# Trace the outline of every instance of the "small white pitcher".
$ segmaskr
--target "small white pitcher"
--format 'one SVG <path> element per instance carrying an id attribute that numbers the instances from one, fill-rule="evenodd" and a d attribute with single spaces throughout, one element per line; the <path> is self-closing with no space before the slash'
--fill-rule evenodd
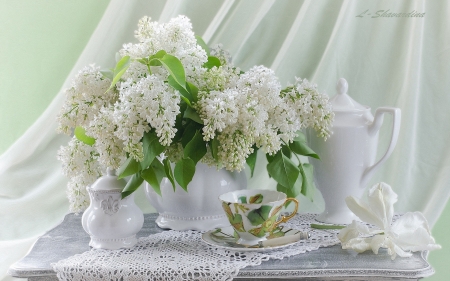
<path id="1" fill-rule="evenodd" d="M 142 228 L 144 220 L 143 213 L 134 201 L 134 193 L 123 199 L 121 197 L 121 193 L 126 184 L 124 179 L 118 180 L 114 170 L 107 169 L 107 174 L 96 181 L 91 187 L 87 187 L 90 197 L 90 205 L 83 214 L 82 219 L 82 225 L 85 231 L 90 235 L 91 239 L 89 245 L 94 248 L 110 249 L 129 248 L 133 246 L 137 243 L 136 233 Z"/>
<path id="2" fill-rule="evenodd" d="M 337 224 L 349 224 L 357 217 L 346 207 L 345 198 L 351 196 L 358 198 L 362 197 L 366 185 L 375 172 L 390 156 L 396 144 L 400 129 L 401 112 L 399 108 L 383 107 L 376 109 L 375 118 L 371 113 L 370 107 L 361 105 L 355 101 L 347 94 L 348 82 L 342 77 L 337 83 L 337 94 L 330 99 L 335 115 L 331 136 L 325 141 L 317 137 L 314 131 L 308 131 L 308 143 L 315 152 L 320 156 L 320 160 L 313 159 L 309 160 L 314 167 L 314 176 L 317 187 L 321 192 L 325 202 L 325 211 L 316 218 L 318 221 Z M 376 156 L 378 144 L 378 135 L 385 113 L 393 114 L 392 136 L 386 153 L 376 162 Z"/>

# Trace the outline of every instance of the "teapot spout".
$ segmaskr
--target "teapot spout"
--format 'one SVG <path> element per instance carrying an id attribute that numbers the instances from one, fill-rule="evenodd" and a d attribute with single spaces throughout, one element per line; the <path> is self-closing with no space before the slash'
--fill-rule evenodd
<path id="1" fill-rule="evenodd" d="M 374 119 L 373 123 L 369 126 L 368 130 L 369 136 L 375 136 L 379 131 L 384 119 L 384 114 L 388 113 L 393 115 L 393 122 L 391 138 L 388 148 L 386 152 L 380 160 L 373 165 L 367 168 L 363 173 L 361 180 L 361 187 L 365 187 L 365 186 L 378 168 L 389 158 L 393 151 L 396 145 L 398 138 L 400 129 L 401 115 L 401 111 L 399 108 L 387 107 L 381 107 L 376 110 Z"/>

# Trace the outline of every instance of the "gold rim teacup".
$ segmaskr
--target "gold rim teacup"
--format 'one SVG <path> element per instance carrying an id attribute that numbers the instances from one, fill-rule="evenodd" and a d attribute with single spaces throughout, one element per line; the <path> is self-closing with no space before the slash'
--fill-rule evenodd
<path id="1" fill-rule="evenodd" d="M 223 194 L 219 198 L 229 221 L 238 237 L 238 243 L 250 245 L 274 237 L 283 236 L 282 230 L 279 227 L 280 224 L 285 222 L 294 217 L 298 209 L 299 202 L 294 198 L 287 198 L 286 194 L 277 191 L 269 190 L 262 190 L 255 189 L 251 190 L 245 190 L 235 191 Z M 295 206 L 293 212 L 287 216 L 280 216 L 282 209 L 287 202 L 294 202 Z"/>

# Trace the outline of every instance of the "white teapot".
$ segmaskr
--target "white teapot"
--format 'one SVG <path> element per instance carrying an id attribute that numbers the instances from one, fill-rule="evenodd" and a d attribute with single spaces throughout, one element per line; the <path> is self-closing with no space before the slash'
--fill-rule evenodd
<path id="1" fill-rule="evenodd" d="M 375 118 L 371 113 L 371 109 L 356 102 L 347 93 L 349 83 L 342 77 L 337 83 L 337 94 L 330 99 L 335 117 L 333 124 L 331 136 L 325 141 L 317 136 L 312 130 L 308 132 L 308 142 L 312 149 L 320 156 L 321 160 L 311 159 L 311 163 L 314 167 L 314 175 L 316 186 L 321 192 L 325 202 L 325 211 L 316 218 L 320 222 L 339 224 L 349 224 L 352 220 L 358 218 L 346 207 L 345 198 L 349 196 L 360 198 L 363 194 L 366 185 L 375 172 L 390 156 L 396 144 L 400 130 L 401 112 L 399 108 L 387 107 L 381 107 L 375 110 Z M 378 144 L 378 134 L 386 112 L 393 115 L 392 135 L 386 153 L 376 162 L 376 156 Z"/>

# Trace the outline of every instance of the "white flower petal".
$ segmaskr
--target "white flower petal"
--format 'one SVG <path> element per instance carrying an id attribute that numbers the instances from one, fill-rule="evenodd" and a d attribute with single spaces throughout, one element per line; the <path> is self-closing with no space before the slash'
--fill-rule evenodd
<path id="1" fill-rule="evenodd" d="M 385 246 L 388 250 L 388 254 L 391 255 L 391 259 L 394 260 L 398 254 L 401 257 L 408 257 L 412 256 L 412 253 L 404 251 L 401 247 L 396 244 L 395 243 L 392 239 L 386 239 L 385 244 Z"/>
<path id="2" fill-rule="evenodd" d="M 361 234 L 365 235 L 369 235 L 376 234 L 381 232 L 383 231 L 377 230 L 371 230 L 364 224 L 360 222 L 354 220 L 351 224 L 344 228 L 338 233 L 338 237 L 341 242 L 345 243 L 352 239 L 357 237 Z"/>
<path id="3" fill-rule="evenodd" d="M 393 239 L 396 244 L 404 250 L 417 251 L 428 250 L 441 249 L 440 245 L 436 244 L 434 239 L 431 234 L 427 221 L 423 214 L 419 212 L 410 212 L 405 214 L 394 223 L 391 228 L 391 232 L 395 234 Z"/>
<path id="4" fill-rule="evenodd" d="M 420 212 L 406 213 L 392 225 L 392 218 L 394 214 L 394 209 L 393 205 L 397 202 L 397 195 L 390 186 L 384 183 L 380 183 L 373 186 L 369 191 L 367 203 L 353 197 L 347 197 L 346 202 L 349 209 L 363 221 L 377 226 L 382 230 L 372 230 L 361 223 L 353 222 L 338 234 L 343 249 L 351 249 L 360 252 L 370 249 L 377 255 L 380 248 L 386 248 L 392 259 L 395 259 L 397 255 L 404 257 L 409 257 L 412 255 L 411 251 L 418 251 L 440 249 L 440 245 L 436 244 L 434 239 L 431 234 L 426 218 Z M 357 237 L 361 234 L 374 234 L 376 233 L 384 233 L 369 238 Z"/>
<path id="5" fill-rule="evenodd" d="M 377 216 L 382 223 L 382 225 L 378 225 L 380 228 L 387 229 L 392 222 L 392 218 L 394 214 L 394 209 L 393 205 L 397 202 L 397 195 L 388 184 L 382 182 L 377 184 L 376 184 L 369 190 L 368 199 L 368 204 L 370 209 L 375 216 Z"/>
<path id="6" fill-rule="evenodd" d="M 373 253 L 378 254 L 379 248 L 384 247 L 385 247 L 385 245 L 386 235 L 377 235 L 373 236 L 370 242 L 371 250 L 372 248 Z"/>
<path id="7" fill-rule="evenodd" d="M 342 244 L 342 249 L 351 249 L 359 253 L 361 253 L 371 249 L 371 245 L 370 243 L 372 238 L 365 238 L 360 237 L 349 240 L 347 243 Z"/>
<path id="8" fill-rule="evenodd" d="M 370 208 L 368 204 L 354 197 L 350 196 L 345 199 L 347 205 L 350 210 L 363 221 L 377 226 L 382 229 L 383 229 L 383 222 Z"/>

